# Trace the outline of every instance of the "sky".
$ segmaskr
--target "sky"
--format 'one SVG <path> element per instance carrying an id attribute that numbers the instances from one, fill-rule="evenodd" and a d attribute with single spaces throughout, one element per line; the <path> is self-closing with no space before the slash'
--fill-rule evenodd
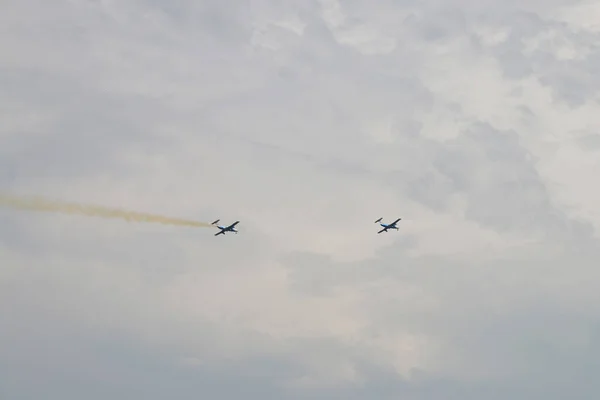
<path id="1" fill-rule="evenodd" d="M 596 399 L 600 390 L 600 320 L 599 261 L 600 191 L 594 176 L 600 173 L 600 75 L 600 7 L 598 2 L 573 0 L 378 0 L 262 0 L 229 2 L 213 0 L 5 0 L 0 7 L 0 193 L 33 195 L 210 222 L 240 220 L 239 234 L 214 237 L 215 230 L 0 209 L 0 397 L 7 400 L 144 399 L 308 399 L 513 400 Z M 379 216 L 387 222 L 400 217 L 399 230 L 377 235 Z"/>

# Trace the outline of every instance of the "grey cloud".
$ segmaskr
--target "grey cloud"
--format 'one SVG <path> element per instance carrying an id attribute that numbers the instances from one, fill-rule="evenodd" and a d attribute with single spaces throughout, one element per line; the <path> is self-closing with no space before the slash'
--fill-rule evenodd
<path id="1" fill-rule="evenodd" d="M 245 365 L 237 365 L 233 368 L 216 369 L 194 368 L 179 364 L 161 354 L 154 354 L 145 347 L 134 342 L 116 341 L 110 338 L 84 339 L 75 332 L 68 334 L 62 334 L 69 339 L 68 346 L 57 347 L 57 343 L 49 340 L 46 345 L 36 346 L 39 357 L 25 364 L 22 358 L 3 357 L 4 362 L 0 365 L 3 372 L 3 386 L 8 393 L 19 393 L 22 399 L 34 399 L 42 396 L 49 399 L 74 399 L 84 397 L 92 399 L 103 399 L 109 397 L 123 398 L 127 397 L 157 399 L 174 396 L 184 399 L 205 396 L 234 399 L 243 396 L 271 397 L 280 393 L 276 383 L 265 384 L 260 374 L 276 379 L 287 366 L 273 362 L 273 367 L 269 368 L 270 361 L 265 358 L 260 360 L 259 371 L 254 365 L 256 360 Z M 38 377 L 35 386 L 21 380 L 21 376 L 33 374 Z M 59 366 L 52 359 L 61 359 Z M 77 368 L 69 368 L 68 365 L 77 365 Z M 132 381 L 140 384 L 131 385 Z"/>
<path id="2" fill-rule="evenodd" d="M 551 199 L 542 179 L 536 170 L 533 157 L 519 143 L 519 135 L 515 132 L 498 131 L 487 125 L 475 125 L 460 138 L 450 142 L 445 150 L 439 152 L 434 162 L 439 173 L 449 178 L 458 192 L 466 194 L 468 201 L 466 216 L 488 226 L 501 230 L 510 229 L 525 230 L 533 228 L 542 229 L 549 234 L 560 234 L 569 223 L 573 225 L 574 221 L 568 222 L 551 203 Z M 583 235 L 591 235 L 589 230 Z"/>
<path id="3" fill-rule="evenodd" d="M 29 181 L 53 180 L 58 181 L 97 174 L 109 174 L 118 169 L 120 174 L 127 174 L 127 167 L 120 155 L 131 146 L 144 147 L 149 140 L 159 141 L 159 137 L 152 137 L 152 125 L 160 117 L 165 118 L 167 113 L 152 100 L 135 97 L 122 98 L 92 91 L 83 83 L 53 74 L 10 69 L 4 71 L 0 79 L 6 89 L 2 95 L 4 104 L 17 103 L 29 107 L 31 114 L 52 112 L 55 116 L 40 130 L 3 130 L 1 155 L 3 164 L 7 165 L 5 172 L 13 183 L 25 184 Z"/>
<path id="4" fill-rule="evenodd" d="M 12 343 L 2 362 L 4 386 L 9 393 L 20 393 L 25 398 L 35 398 L 43 393 L 53 398 L 77 398 L 88 392 L 91 399 L 106 396 L 142 396 L 152 399 L 175 393 L 184 398 L 197 394 L 233 398 L 241 395 L 268 395 L 286 399 L 315 398 L 362 398 L 391 399 L 400 395 L 417 399 L 454 398 L 503 398 L 507 396 L 541 399 L 560 399 L 570 392 L 587 399 L 599 389 L 593 377 L 598 346 L 597 310 L 590 313 L 557 313 L 557 309 L 568 304 L 568 296 L 563 297 L 564 301 L 555 301 L 549 290 L 556 276 L 564 276 L 563 262 L 577 253 L 567 253 L 551 262 L 550 268 L 537 268 L 528 272 L 525 264 L 511 267 L 515 277 L 511 281 L 494 279 L 502 275 L 503 263 L 494 263 L 478 272 L 474 265 L 469 270 L 474 277 L 459 291 L 460 267 L 441 260 L 434 266 L 426 260 L 410 266 L 398 267 L 411 261 L 400 256 L 389 270 L 404 271 L 402 279 L 420 282 L 425 274 L 431 289 L 447 300 L 443 312 L 434 321 L 401 311 L 406 305 L 392 304 L 380 309 L 383 319 L 373 326 L 383 327 L 385 320 L 397 322 L 399 328 L 418 328 L 420 323 L 435 321 L 437 325 L 419 327 L 452 338 L 448 344 L 480 369 L 498 374 L 477 382 L 448 379 L 441 375 L 415 370 L 410 381 L 400 378 L 390 365 L 374 362 L 362 346 L 341 346 L 336 341 L 318 340 L 287 341 L 284 352 L 271 357 L 264 355 L 230 363 L 177 365 L 177 353 L 162 353 L 133 341 L 105 335 L 91 336 L 86 329 L 48 315 L 39 321 L 51 323 L 53 327 L 45 330 L 45 341 L 39 341 L 31 324 L 37 313 L 32 313 L 30 321 L 13 319 L 11 328 L 3 331 L 4 343 Z M 297 354 L 326 354 L 350 362 L 365 382 L 317 388 L 296 388 L 288 385 L 306 374 L 300 358 Z M 568 285 L 582 279 L 592 282 L 594 252 L 586 265 L 572 265 L 571 270 L 579 278 L 563 283 Z M 495 310 L 494 306 L 508 293 L 504 285 L 512 286 L 511 305 L 521 310 Z M 37 381 L 38 385 L 26 385 L 21 376 L 33 374 L 46 377 Z M 390 250 L 378 261 L 365 263 L 363 267 L 378 269 Z M 588 294 L 594 291 L 593 282 L 581 288 Z M 34 357 L 26 361 L 23 356 L 26 347 Z M 348 284 L 341 273 L 338 280 L 343 286 Z M 340 265 L 334 273 L 342 272 L 346 267 Z M 371 280 L 363 274 L 364 283 L 369 284 Z M 305 258 L 306 267 L 315 262 Z M 435 273 L 450 269 L 446 275 Z M 478 297 L 478 304 L 468 304 Z M 380 318 L 376 311 L 372 318 Z"/>
<path id="5" fill-rule="evenodd" d="M 517 209 L 498 213 L 498 205 L 492 205 L 491 201 L 500 200 L 505 205 L 507 201 L 524 202 L 532 209 L 538 209 L 545 196 L 540 178 L 534 168 L 527 159 L 526 150 L 519 144 L 517 132 L 502 132 L 485 125 L 476 125 L 462 137 L 449 143 L 446 151 L 442 151 L 434 163 L 439 171 L 455 182 L 457 186 L 468 193 L 476 190 L 489 192 L 489 195 L 480 194 L 470 202 L 470 206 L 481 209 L 494 209 L 501 220 L 511 221 L 514 215 L 521 216 L 529 212 L 522 213 Z M 519 188 L 529 191 L 537 191 L 537 198 L 531 198 L 529 193 L 519 192 Z"/>
<path id="6" fill-rule="evenodd" d="M 424 137 L 424 128 L 442 112 L 465 119 L 466 106 L 450 92 L 443 101 L 419 72 L 437 62 L 437 47 L 443 40 L 468 39 L 470 58 L 495 57 L 509 78 L 535 77 L 572 106 L 589 101 L 596 91 L 594 35 L 551 21 L 543 11 L 572 3 L 566 1 L 398 2 L 339 2 L 348 19 L 342 28 L 328 25 L 319 2 L 265 2 L 235 6 L 218 1 L 141 1 L 127 3 L 59 2 L 51 7 L 39 0 L 35 14 L 22 2 L 11 2 L 1 18 L 6 56 L 0 62 L 2 116 L 8 121 L 0 131 L 0 183 L 4 188 L 72 195 L 108 205 L 162 210 L 172 215 L 243 220 L 241 235 L 213 238 L 213 230 L 185 230 L 101 220 L 0 211 L 0 312 L 8 321 L 0 333 L 0 387 L 5 398 L 210 398 L 365 399 L 534 399 L 593 398 L 600 389 L 591 375 L 598 368 L 597 241 L 588 219 L 577 220 L 549 189 L 552 171 L 543 176 L 529 146 L 535 146 L 545 116 L 529 103 L 516 108 L 512 115 L 532 128 L 499 129 L 473 115 L 455 140 Z M 409 254 L 447 221 L 453 236 L 467 234 L 463 225 L 471 222 L 496 235 L 499 249 L 441 256 Z M 550 29 L 591 52 L 585 60 L 560 61 L 544 45 L 526 56 L 523 42 Z M 376 236 L 371 218 L 358 228 L 352 224 L 384 208 L 396 210 L 421 228 Z M 374 255 L 354 262 L 335 262 L 334 254 L 309 250 L 311 238 L 323 249 L 345 240 L 371 249 Z M 339 33 L 394 41 L 396 48 L 388 54 L 365 55 L 349 35 L 342 44 Z M 431 357 L 425 367 L 416 362 L 408 379 L 398 374 L 391 360 L 396 351 L 403 366 L 419 351 Z M 508 40 L 491 47 L 478 39 L 474 28 L 509 29 Z M 295 19 L 306 25 L 300 36 L 275 23 Z M 334 381 L 342 365 L 355 370 L 360 380 Z M 406 334 L 424 340 L 413 349 L 400 349 Z M 592 135 L 577 139 L 589 150 L 596 146 Z M 453 208 L 456 197 L 464 200 L 465 216 Z M 315 387 L 293 385 L 317 375 Z M 527 91 L 515 83 L 510 96 Z M 345 292 L 352 301 L 337 309 Z"/>
<path id="7" fill-rule="evenodd" d="M 520 4 L 516 2 L 500 4 L 493 1 L 482 2 L 475 4 L 468 2 L 464 3 L 462 8 L 433 0 L 420 5 L 421 9 L 415 4 L 398 4 L 399 10 L 412 12 L 402 23 L 413 36 L 404 40 L 423 40 L 425 44 L 441 40 L 463 38 L 468 40 L 473 49 L 484 54 L 490 54 L 498 60 L 506 76 L 516 80 L 537 75 L 543 84 L 552 89 L 557 99 L 564 101 L 573 107 L 577 107 L 594 98 L 598 90 L 598 83 L 595 79 L 597 52 L 597 34 L 580 30 L 546 16 L 547 13 L 541 12 L 539 6 L 550 10 L 558 6 L 567 6 L 566 2 Z M 475 33 L 480 26 L 507 31 L 507 37 L 505 41 L 488 48 Z M 573 60 L 561 60 L 553 53 L 560 44 L 573 45 L 575 55 L 584 58 Z M 540 47 L 535 49 L 529 54 L 525 54 L 527 42 L 537 37 L 540 42 Z M 549 33 L 557 34 L 554 39 L 544 38 Z M 377 11 L 362 10 L 360 11 L 377 15 Z M 419 8 L 418 14 L 412 11 Z M 584 56 L 584 50 L 590 53 Z"/>
<path id="8" fill-rule="evenodd" d="M 493 27 L 508 30 L 507 40 L 495 46 L 489 51 L 500 63 L 506 76 L 512 79 L 522 79 L 527 77 L 536 76 L 542 84 L 551 88 L 557 99 L 564 101 L 572 107 L 577 107 L 594 98 L 598 90 L 598 83 L 594 74 L 597 56 L 597 34 L 580 31 L 561 22 L 542 17 L 534 12 L 530 12 L 514 10 L 512 13 L 489 16 L 479 19 Z M 554 53 L 560 45 L 571 46 L 575 56 L 583 59 L 565 60 L 558 59 Z M 539 47 L 532 50 L 529 54 L 525 54 L 527 42 L 536 38 L 540 42 Z M 553 34 L 552 38 L 543 36 Z M 589 54 L 581 53 L 586 50 Z"/>
<path id="9" fill-rule="evenodd" d="M 585 149 L 588 149 L 593 151 L 597 151 L 600 147 L 600 134 L 594 133 L 589 133 L 591 134 L 586 134 L 580 137 L 579 140 L 580 145 Z"/>
<path id="10" fill-rule="evenodd" d="M 329 265 L 327 275 L 337 278 L 315 282 L 310 272 L 324 267 L 324 260 L 303 256 L 303 263 L 293 267 L 293 285 L 301 284 L 308 288 L 319 288 L 318 295 L 327 289 L 357 285 L 365 290 L 373 284 L 384 280 L 389 286 L 395 278 L 407 288 L 418 281 L 421 289 L 442 301 L 434 317 L 429 308 L 422 309 L 418 303 L 427 297 L 408 297 L 399 302 L 382 290 L 369 292 L 371 327 L 378 327 L 372 334 L 387 330 L 405 330 L 440 335 L 448 340 L 446 357 L 449 369 L 465 368 L 483 376 L 476 384 L 458 380 L 441 386 L 437 378 L 425 372 L 423 380 L 415 370 L 415 381 L 406 382 L 407 389 L 418 398 L 429 398 L 422 393 L 450 390 L 468 398 L 491 398 L 500 391 L 517 397 L 530 395 L 534 398 L 560 398 L 575 389 L 584 399 L 599 389 L 591 374 L 599 346 L 597 321 L 599 309 L 592 305 L 595 294 L 594 284 L 597 274 L 594 260 L 598 253 L 596 242 L 582 247 L 557 251 L 550 245 L 537 248 L 523 247 L 504 257 L 480 262 L 466 259 L 436 258 L 410 259 L 389 248 L 374 259 L 355 267 L 348 265 Z M 581 296 L 574 298 L 567 294 L 570 287 L 577 287 Z M 376 385 L 378 376 L 369 376 L 367 386 Z M 396 387 L 397 393 L 404 393 L 403 389 Z M 564 265 L 571 265 L 567 272 Z"/>
<path id="11" fill-rule="evenodd" d="M 413 16 L 410 20 L 410 26 L 417 32 L 418 36 L 428 42 L 433 42 L 446 39 L 464 34 L 467 29 L 467 18 L 464 12 L 454 6 L 447 5 L 447 6 L 436 7 L 429 10 L 419 16 Z"/>

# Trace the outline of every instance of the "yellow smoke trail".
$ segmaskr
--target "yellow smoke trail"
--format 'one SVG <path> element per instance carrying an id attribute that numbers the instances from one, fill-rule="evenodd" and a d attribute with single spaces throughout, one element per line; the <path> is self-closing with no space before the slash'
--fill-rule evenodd
<path id="1" fill-rule="evenodd" d="M 170 225 L 174 225 L 194 227 L 211 227 L 211 224 L 188 220 L 168 217 L 157 215 L 114 209 L 91 205 L 85 205 L 46 200 L 38 197 L 34 198 L 27 198 L 0 194 L 0 206 L 4 206 L 16 209 L 23 210 L 41 211 L 101 217 L 106 218 L 114 218 L 123 219 L 129 221 L 158 223 Z"/>

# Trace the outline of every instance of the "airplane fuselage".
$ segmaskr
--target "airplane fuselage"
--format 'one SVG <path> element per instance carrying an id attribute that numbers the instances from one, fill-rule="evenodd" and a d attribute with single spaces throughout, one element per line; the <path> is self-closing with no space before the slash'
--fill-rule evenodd
<path id="1" fill-rule="evenodd" d="M 237 233 L 238 231 L 234 228 L 233 227 L 231 228 L 219 226 L 216 227 L 218 228 L 225 233 L 226 232 L 233 232 Z"/>
<path id="2" fill-rule="evenodd" d="M 386 224 L 381 223 L 380 225 L 384 228 L 387 229 L 394 229 L 399 230 L 399 229 L 396 225 Z"/>

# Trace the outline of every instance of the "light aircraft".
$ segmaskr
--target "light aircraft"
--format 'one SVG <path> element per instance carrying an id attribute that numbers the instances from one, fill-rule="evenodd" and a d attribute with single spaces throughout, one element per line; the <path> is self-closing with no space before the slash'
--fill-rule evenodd
<path id="1" fill-rule="evenodd" d="M 390 229 L 394 229 L 396 230 L 400 229 L 395 225 L 402 219 L 400 218 L 389 224 L 380 223 L 380 225 L 384 228 L 377 233 L 387 232 L 389 228 Z M 381 221 L 382 219 L 383 218 L 380 218 L 374 222 L 377 223 Z"/>
<path id="2" fill-rule="evenodd" d="M 217 236 L 221 234 L 225 234 L 227 232 L 233 232 L 237 234 L 238 232 L 235 228 L 235 226 L 240 222 L 238 221 L 237 221 L 232 224 L 228 226 L 224 227 L 217 224 L 217 228 L 221 230 L 213 236 Z M 219 222 L 219 218 L 217 220 L 211 223 L 211 225 L 215 225 Z"/>

